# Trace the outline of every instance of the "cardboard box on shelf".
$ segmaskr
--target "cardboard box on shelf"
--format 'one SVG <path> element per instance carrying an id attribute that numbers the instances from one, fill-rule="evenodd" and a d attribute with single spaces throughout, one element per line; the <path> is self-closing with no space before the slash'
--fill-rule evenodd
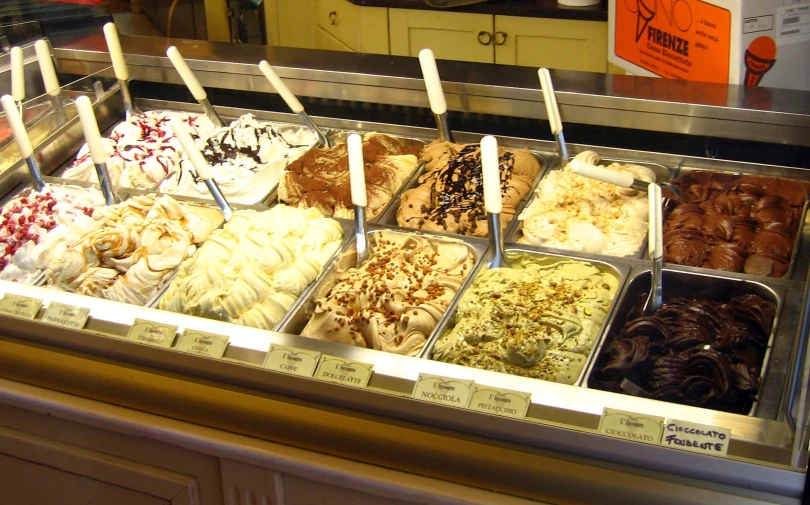
<path id="1" fill-rule="evenodd" d="M 633 74 L 687 80 L 792 89 L 810 90 L 810 0 L 610 0 L 609 5 L 609 61 Z"/>

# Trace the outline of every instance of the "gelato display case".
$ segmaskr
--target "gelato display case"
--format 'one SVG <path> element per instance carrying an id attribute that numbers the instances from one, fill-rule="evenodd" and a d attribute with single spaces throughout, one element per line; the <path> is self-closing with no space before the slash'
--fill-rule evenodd
<path id="1" fill-rule="evenodd" d="M 99 227 L 59 250 L 32 283 L 0 281 L 0 377 L 140 411 L 325 454 L 542 503 L 798 503 L 804 491 L 808 460 L 810 364 L 806 356 L 810 311 L 810 225 L 805 218 L 810 177 L 810 93 L 770 89 L 767 104 L 751 105 L 746 88 L 726 87 L 723 105 L 717 105 L 717 85 L 699 85 L 681 99 L 677 82 L 573 72 L 554 73 L 562 120 L 574 125 L 570 153 L 597 152 L 603 164 L 636 165 L 639 176 L 674 184 L 680 191 L 665 202 L 663 306 L 653 314 L 642 313 L 653 268 L 647 257 L 646 194 L 619 195 L 573 180 L 549 135 L 535 69 L 440 61 L 456 145 L 440 145 L 416 59 L 177 40 L 221 118 L 298 125 L 256 66 L 261 59 L 270 61 L 328 135 L 343 140 L 347 132 L 384 134 L 406 147 L 394 157 L 414 157 L 402 175 L 388 163 L 377 179 L 397 179 L 392 187 L 379 186 L 378 218 L 367 224 L 371 258 L 358 266 L 354 218 L 323 185 L 347 188 L 348 169 L 337 163 L 308 174 L 298 166 L 332 156 L 307 143 L 276 179 L 249 190 L 260 198 L 232 202 L 235 212 L 227 224 L 205 194 L 149 196 L 164 186 L 120 187 L 121 205 L 88 211 Z M 123 37 L 135 103 L 140 110 L 201 114 L 164 52 L 170 43 L 161 38 Z M 498 135 L 505 190 L 516 196 L 502 216 L 508 269 L 489 269 L 493 248 L 475 224 L 483 220 L 480 157 L 462 144 L 477 144 L 485 133 Z M 75 168 L 84 139 L 66 134 L 36 150 L 50 184 L 92 190 L 95 181 L 61 178 Z M 89 42 L 55 50 L 60 73 L 109 79 L 113 74 L 105 49 Z M 125 113 L 117 83 L 97 95 L 95 111 L 103 132 L 113 136 Z M 551 196 L 561 202 L 531 215 L 535 221 L 566 207 L 531 235 L 569 233 L 526 244 L 525 210 Z M 0 188 L 8 201 L 28 184 L 23 160 L 0 174 Z M 631 245 L 621 248 L 581 246 L 599 225 Z M 742 159 L 754 147 L 773 150 L 774 164 Z M 209 217 L 200 233 L 173 204 Z M 97 376 L 89 362 L 116 368 L 121 375 Z M 130 218 L 117 207 L 143 210 L 145 224 Z M 401 215 L 437 226 L 398 226 Z M 723 146 L 726 160 L 696 146 Z M 318 198 L 302 193 L 318 177 Z M 147 162 L 124 159 L 121 173 Z M 693 248 L 702 254 L 700 263 L 683 260 Z M 645 144 L 650 149 L 631 148 L 635 131 Z M 605 215 L 634 225 L 609 227 Z M 164 387 L 163 381 L 183 381 L 188 387 Z M 288 176 L 285 190 L 270 188 Z M 583 221 L 569 227 L 553 219 Z M 271 399 L 278 408 L 258 408 Z"/>

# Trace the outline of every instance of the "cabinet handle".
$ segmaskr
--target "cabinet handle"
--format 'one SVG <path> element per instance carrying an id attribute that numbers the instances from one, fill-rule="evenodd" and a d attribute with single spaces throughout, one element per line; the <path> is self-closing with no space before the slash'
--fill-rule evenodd
<path id="1" fill-rule="evenodd" d="M 478 40 L 481 45 L 490 45 L 492 42 L 492 34 L 488 32 L 484 31 L 480 31 L 478 35 Z"/>
<path id="2" fill-rule="evenodd" d="M 329 20 L 331 25 L 334 26 L 336 25 L 336 19 L 337 15 L 336 11 L 333 11 L 328 14 Z"/>
<path id="3" fill-rule="evenodd" d="M 507 37 L 507 35 L 505 32 L 497 31 L 495 32 L 494 33 L 494 45 L 499 46 L 504 45 L 506 41 Z"/>

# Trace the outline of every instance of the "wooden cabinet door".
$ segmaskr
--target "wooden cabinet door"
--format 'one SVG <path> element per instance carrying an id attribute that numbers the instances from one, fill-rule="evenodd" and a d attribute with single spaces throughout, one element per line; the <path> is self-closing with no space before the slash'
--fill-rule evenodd
<path id="1" fill-rule="evenodd" d="M 558 69 L 588 71 L 606 73 L 608 68 L 607 55 L 607 22 L 601 22 L 503 16 L 495 16 L 495 31 L 506 35 L 495 34 L 495 63 Z"/>
<path id="2" fill-rule="evenodd" d="M 316 0 L 315 30 L 315 48 L 319 49 L 352 51 L 364 53 L 389 54 L 389 42 L 387 8 L 358 6 L 351 3 L 347 0 Z"/>
<path id="3" fill-rule="evenodd" d="M 484 32 L 481 38 L 486 42 L 493 30 L 493 19 L 492 15 L 451 12 L 441 12 L 411 9 L 389 9 L 389 24 L 391 55 L 416 56 L 424 48 L 432 49 L 437 59 L 490 63 L 494 63 L 494 47 L 491 42 L 486 45 L 479 42 L 479 33 Z"/>

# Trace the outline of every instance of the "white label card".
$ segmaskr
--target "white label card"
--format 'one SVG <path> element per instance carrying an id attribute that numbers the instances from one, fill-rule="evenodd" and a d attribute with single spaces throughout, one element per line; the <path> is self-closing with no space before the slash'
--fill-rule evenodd
<path id="1" fill-rule="evenodd" d="M 196 330 L 186 329 L 181 335 L 177 344 L 176 349 L 180 351 L 207 357 L 220 358 L 223 356 L 228 345 L 229 337 L 220 335 L 213 334 Z"/>
<path id="2" fill-rule="evenodd" d="M 731 437 L 731 430 L 712 426 L 672 419 L 667 419 L 661 445 L 677 449 L 711 455 L 725 457 L 728 451 L 728 447 Z"/>
<path id="3" fill-rule="evenodd" d="M 327 355 L 323 355 L 314 378 L 326 381 L 361 388 L 365 388 L 369 382 L 374 365 L 359 362 L 346 360 L 342 358 Z"/>
<path id="4" fill-rule="evenodd" d="M 614 409 L 604 408 L 598 429 L 599 433 L 615 438 L 655 445 L 659 445 L 664 427 L 664 418 L 660 417 L 623 411 Z"/>
<path id="5" fill-rule="evenodd" d="M 126 339 L 144 344 L 167 348 L 170 348 L 176 335 L 177 326 L 167 325 L 136 318 L 128 333 Z"/>
<path id="6" fill-rule="evenodd" d="M 500 388 L 473 384 L 471 398 L 469 404 L 469 409 L 481 412 L 519 419 L 524 419 L 531 403 L 531 394 Z"/>
<path id="7" fill-rule="evenodd" d="M 73 329 L 83 329 L 89 316 L 90 309 L 77 307 L 63 304 L 55 302 L 51 302 L 47 308 L 43 316 L 42 321 L 50 324 Z"/>
<path id="8" fill-rule="evenodd" d="M 41 300 L 24 296 L 7 293 L 0 300 L 0 313 L 20 318 L 31 320 L 35 318 L 42 304 Z"/>
<path id="9" fill-rule="evenodd" d="M 321 352 L 306 350 L 274 344 L 272 344 L 266 356 L 265 361 L 263 366 L 268 369 L 299 376 L 312 377 L 319 363 L 321 356 Z"/>
<path id="10" fill-rule="evenodd" d="M 464 408 L 468 406 L 472 392 L 474 381 L 426 374 L 419 374 L 412 396 L 413 398 L 435 403 Z"/>

